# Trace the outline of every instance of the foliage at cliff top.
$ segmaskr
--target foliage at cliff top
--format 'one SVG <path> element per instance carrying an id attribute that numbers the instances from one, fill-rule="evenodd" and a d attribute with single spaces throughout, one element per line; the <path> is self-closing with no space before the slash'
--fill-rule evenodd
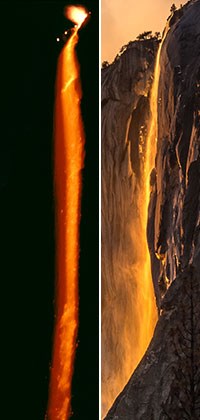
<path id="1" fill-rule="evenodd" d="M 152 31 L 144 31 L 144 32 L 140 34 L 137 36 L 135 41 L 141 41 L 152 40 L 156 40 L 160 41 L 161 40 L 161 36 L 160 32 L 155 32 L 153 35 Z M 119 52 L 114 59 L 114 62 L 119 59 L 122 54 L 129 48 L 131 48 L 132 45 L 134 41 L 129 41 L 128 43 L 122 46 Z M 110 63 L 106 60 L 102 62 L 102 69 L 106 68 L 112 63 Z"/>

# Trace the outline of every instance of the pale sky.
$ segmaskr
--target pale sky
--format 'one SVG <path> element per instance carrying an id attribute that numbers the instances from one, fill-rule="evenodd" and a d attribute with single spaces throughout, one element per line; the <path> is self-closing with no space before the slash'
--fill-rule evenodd
<path id="1" fill-rule="evenodd" d="M 170 14 L 170 7 L 174 2 L 178 9 L 181 3 L 183 5 L 189 0 L 119 0 L 101 0 L 102 19 L 101 32 L 102 61 L 106 60 L 112 62 L 122 46 L 135 39 L 137 35 L 145 31 L 152 30 L 153 32 L 158 31 L 163 32 L 167 18 Z"/>

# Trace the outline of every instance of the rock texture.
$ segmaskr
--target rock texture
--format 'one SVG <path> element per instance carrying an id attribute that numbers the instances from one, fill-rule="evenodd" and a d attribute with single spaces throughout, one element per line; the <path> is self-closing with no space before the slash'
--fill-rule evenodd
<path id="1" fill-rule="evenodd" d="M 199 281 L 199 276 L 191 266 L 178 276 L 168 290 L 162 303 L 162 314 L 156 327 L 153 339 L 146 354 L 128 383 L 113 405 L 105 419 L 121 420 L 140 419 L 165 420 L 170 419 L 175 420 L 190 419 L 197 420 L 200 418 L 200 383 L 199 379 L 200 371 L 199 363 L 200 355 L 200 336 L 199 315 L 200 311 L 199 294 L 200 290 Z"/>
<path id="2" fill-rule="evenodd" d="M 106 420 L 162 420 L 169 419 L 176 420 L 189 419 L 198 420 L 200 416 L 200 329 L 199 321 L 200 313 L 199 295 L 200 291 L 200 154 L 200 0 L 192 0 L 170 18 L 170 28 L 162 47 L 160 65 L 160 79 L 158 95 L 158 137 L 156 163 L 151 175 L 151 195 L 149 207 L 148 239 L 152 262 L 152 271 L 160 316 L 150 346 L 138 367 L 106 416 Z"/>
<path id="3" fill-rule="evenodd" d="M 137 304 L 137 284 L 138 272 L 145 263 L 143 256 L 144 245 L 141 239 L 140 205 L 142 177 L 144 170 L 145 147 L 149 117 L 149 93 L 152 82 L 155 57 L 159 43 L 155 38 L 141 42 L 136 41 L 129 44 L 127 49 L 112 65 L 102 70 L 102 390 L 103 414 L 105 415 L 115 398 L 127 381 L 132 372 L 133 360 L 136 366 L 138 361 L 137 346 L 139 340 L 137 327 L 135 321 L 141 311 Z M 131 353 L 134 346 L 135 352 Z"/>
<path id="4" fill-rule="evenodd" d="M 156 169 L 154 173 L 153 189 L 150 205 L 150 227 L 153 219 L 155 228 L 154 236 L 150 238 L 152 232 L 149 228 L 149 247 L 162 261 L 159 277 L 161 288 L 158 300 L 160 301 L 170 283 L 176 278 L 178 272 L 192 262 L 196 251 L 196 240 L 198 236 L 199 222 L 199 187 L 200 163 L 199 159 L 200 135 L 200 29 L 199 0 L 188 4 L 181 13 L 181 18 L 173 24 L 163 45 L 160 63 L 160 74 L 158 110 L 158 139 L 156 163 Z"/>

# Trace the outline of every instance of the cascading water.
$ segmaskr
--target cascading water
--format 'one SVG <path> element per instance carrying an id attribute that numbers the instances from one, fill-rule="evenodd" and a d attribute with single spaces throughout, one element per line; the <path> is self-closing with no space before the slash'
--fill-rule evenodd
<path id="1" fill-rule="evenodd" d="M 82 173 L 81 173 L 84 163 L 84 147 L 85 139 L 80 104 L 82 94 L 79 71 L 79 65 L 75 49 L 79 38 L 78 31 L 87 16 L 86 10 L 82 7 L 68 6 L 65 14 L 76 24 L 71 33 L 59 56 L 57 73 L 54 130 L 54 138 L 55 152 L 54 157 L 55 179 L 56 234 L 56 267 L 55 320 L 53 349 L 48 406 L 45 419 L 52 420 L 67 420 L 71 415 L 71 388 L 74 365 L 78 324 L 78 305 L 79 301 L 78 292 L 79 244 L 79 229 L 81 213 Z"/>
<path id="2" fill-rule="evenodd" d="M 144 354 L 152 337 L 157 317 L 157 312 L 152 280 L 150 259 L 146 236 L 146 232 L 150 191 L 149 176 L 154 164 L 156 149 L 157 127 L 157 107 L 159 76 L 160 72 L 159 63 L 161 49 L 168 30 L 166 30 L 158 50 L 156 59 L 150 104 L 151 112 L 151 120 L 149 124 L 149 131 L 146 141 L 146 150 L 142 151 L 144 159 L 143 172 L 139 183 L 131 169 L 130 158 L 130 143 L 125 139 L 127 153 L 122 166 L 119 171 L 117 182 L 116 176 L 107 156 L 102 155 L 102 160 L 106 162 L 103 167 L 102 182 L 102 294 L 102 402 L 102 419 L 117 396 L 122 390 Z M 112 198 L 108 198 L 108 188 L 112 188 Z M 116 155 L 113 160 L 115 165 Z M 129 200 L 130 190 L 132 195 Z M 126 185 L 126 176 L 128 180 Z"/>
<path id="3" fill-rule="evenodd" d="M 147 139 L 146 160 L 145 166 L 145 170 L 147 178 L 147 182 L 145 183 L 146 189 L 146 193 L 145 193 L 147 201 L 145 208 L 147 213 L 148 208 L 150 189 L 150 184 L 149 179 L 150 173 L 154 165 L 155 158 L 156 152 L 157 134 L 157 127 L 158 123 L 157 119 L 158 111 L 157 113 L 158 103 L 158 90 L 159 86 L 160 68 L 160 56 L 161 50 L 169 28 L 169 22 L 168 22 L 165 29 L 162 40 L 159 46 L 157 54 L 154 72 L 154 79 L 151 91 L 150 106 L 151 114 L 151 118 L 149 131 Z M 147 217 L 146 220 L 147 223 Z"/>

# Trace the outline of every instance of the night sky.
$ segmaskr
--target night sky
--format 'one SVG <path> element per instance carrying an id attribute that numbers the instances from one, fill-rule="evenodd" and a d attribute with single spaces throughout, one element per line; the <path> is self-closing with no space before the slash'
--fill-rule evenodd
<path id="1" fill-rule="evenodd" d="M 1 335 L 1 366 L 0 370 L 1 390 L 1 412 L 6 413 L 5 419 L 36 420 L 44 420 L 48 397 L 49 367 L 51 359 L 54 312 L 55 247 L 53 179 L 53 124 L 54 90 L 57 59 L 61 46 L 55 39 L 72 25 L 64 18 L 63 9 L 69 2 L 14 2 L 1 3 L 1 55 L 0 66 L 1 96 L 0 157 L 0 223 Z M 98 105 L 98 39 L 99 35 L 98 18 L 98 5 L 96 1 L 85 1 L 84 5 L 93 13 L 87 27 L 82 29 L 77 50 L 80 64 L 83 94 L 82 109 L 86 135 L 86 155 L 83 176 L 80 270 L 80 322 L 72 396 L 73 419 L 98 419 L 98 271 L 98 249 L 99 245 L 98 230 L 98 139 L 99 135 L 98 120 L 99 116 Z"/>

